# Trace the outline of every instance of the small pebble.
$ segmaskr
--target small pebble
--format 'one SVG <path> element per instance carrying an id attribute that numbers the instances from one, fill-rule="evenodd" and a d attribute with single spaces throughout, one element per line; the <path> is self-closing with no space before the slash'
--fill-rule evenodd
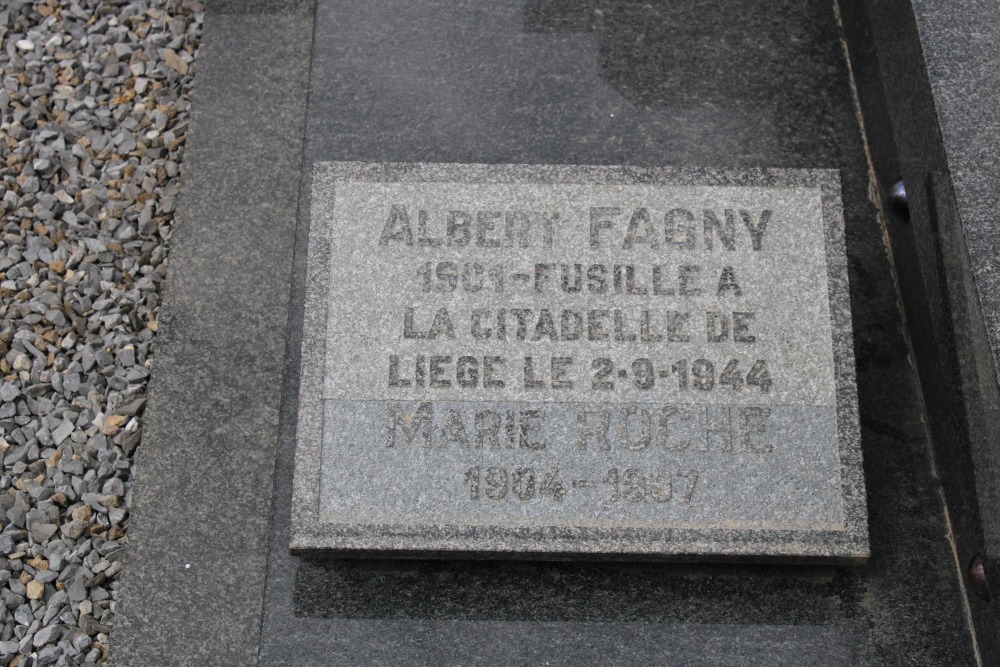
<path id="1" fill-rule="evenodd" d="M 44 585 L 41 581 L 33 580 L 26 585 L 26 591 L 28 599 L 38 600 L 43 598 L 44 594 Z"/>

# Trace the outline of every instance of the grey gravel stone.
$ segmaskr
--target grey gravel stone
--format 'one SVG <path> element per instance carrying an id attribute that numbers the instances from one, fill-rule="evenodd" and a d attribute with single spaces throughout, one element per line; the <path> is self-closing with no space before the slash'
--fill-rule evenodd
<path id="1" fill-rule="evenodd" d="M 40 666 L 45 665 L 55 664 L 59 661 L 59 657 L 63 654 L 63 649 L 56 646 L 47 646 L 40 651 L 39 650 L 36 660 L 36 665 Z"/>
<path id="2" fill-rule="evenodd" d="M 47 523 L 35 523 L 31 529 L 32 538 L 38 543 L 45 543 L 55 533 L 58 528 L 56 525 Z"/>
<path id="3" fill-rule="evenodd" d="M 36 648 L 47 644 L 58 639 L 62 632 L 63 628 L 58 625 L 51 625 L 39 630 L 34 636 L 32 643 Z"/>
<path id="4" fill-rule="evenodd" d="M 60 444 L 70 436 L 74 430 L 74 424 L 69 420 L 61 422 L 63 423 L 51 434 L 56 445 Z"/>
<path id="5" fill-rule="evenodd" d="M 110 632 L 111 628 L 107 625 L 99 622 L 91 616 L 85 616 L 80 619 L 79 624 L 80 629 L 89 635 L 92 636 L 102 633 Z"/>
<path id="6" fill-rule="evenodd" d="M 77 0 L 61 3 L 16 1 L 0 4 L 0 111 L 0 367 L 0 520 L 0 666 L 22 654 L 20 665 L 103 665 L 121 565 L 119 558 L 128 526 L 132 455 L 141 440 L 146 388 L 160 309 L 160 298 L 184 144 L 203 13 L 201 2 L 156 0 Z"/>
<path id="7" fill-rule="evenodd" d="M 72 635 L 71 644 L 76 652 L 81 652 L 89 648 L 92 643 L 92 640 L 89 635 L 83 632 L 77 632 Z"/>
<path id="8" fill-rule="evenodd" d="M 4 402 L 8 402 L 12 401 L 20 395 L 20 389 L 12 382 L 4 382 L 0 388 L 0 399 Z"/>
<path id="9" fill-rule="evenodd" d="M 68 596 L 71 601 L 76 602 L 82 602 L 87 596 L 86 588 L 81 580 L 75 580 L 68 589 Z"/>

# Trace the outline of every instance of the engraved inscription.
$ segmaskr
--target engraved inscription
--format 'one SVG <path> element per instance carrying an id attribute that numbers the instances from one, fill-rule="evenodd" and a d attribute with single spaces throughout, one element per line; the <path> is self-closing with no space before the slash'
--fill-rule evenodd
<path id="1" fill-rule="evenodd" d="M 607 527 L 826 530 L 844 523 L 825 234 L 820 189 L 807 187 L 615 185 L 445 182 L 422 183 L 342 179 L 323 186 L 318 219 L 331 230 L 325 352 L 321 520 L 328 523 L 400 526 Z"/>
<path id="2" fill-rule="evenodd" d="M 595 449 L 610 450 L 616 446 L 635 452 L 652 446 L 676 453 L 695 445 L 695 449 L 703 452 L 714 451 L 744 454 L 769 453 L 773 449 L 767 437 L 770 408 L 766 406 L 665 405 L 655 408 L 631 404 L 612 409 L 596 404 L 582 404 L 577 408 L 575 438 L 572 433 L 559 445 L 585 451 L 591 444 Z M 546 442 L 535 435 L 545 430 L 542 425 L 546 415 L 544 409 L 512 410 L 498 405 L 485 409 L 435 411 L 434 402 L 426 401 L 413 405 L 394 402 L 386 402 L 384 441 L 386 447 L 419 446 L 428 449 L 446 450 L 450 447 L 542 450 L 546 449 Z M 696 436 L 680 439 L 672 435 L 679 428 Z"/>

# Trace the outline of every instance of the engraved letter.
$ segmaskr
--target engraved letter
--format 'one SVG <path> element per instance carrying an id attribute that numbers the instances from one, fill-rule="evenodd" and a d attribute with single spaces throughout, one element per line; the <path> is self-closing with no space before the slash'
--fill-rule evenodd
<path id="1" fill-rule="evenodd" d="M 731 452 L 733 447 L 731 411 L 730 406 L 699 406 L 698 413 L 700 432 L 700 451 L 708 451 L 713 439 L 715 435 L 722 446 L 722 451 Z M 709 414 L 713 407 L 715 414 L 714 418 Z"/>
<path id="2" fill-rule="evenodd" d="M 590 209 L 590 247 L 600 247 L 600 240 L 599 233 L 601 229 L 611 229 L 613 224 L 609 217 L 620 215 L 622 211 L 619 207 L 594 207 Z"/>
<path id="3" fill-rule="evenodd" d="M 715 311 L 706 311 L 706 333 L 708 342 L 721 342 L 729 339 L 730 329 L 730 324 L 728 315 L 724 313 Z"/>
<path id="4" fill-rule="evenodd" d="M 665 214 L 664 221 L 666 243 L 673 243 L 677 248 L 686 249 L 693 249 L 695 245 L 695 230 L 694 215 L 686 209 L 674 209 Z"/>
<path id="5" fill-rule="evenodd" d="M 740 447 L 742 452 L 768 453 L 772 451 L 772 444 L 764 438 L 767 432 L 768 420 L 770 416 L 770 408 L 762 406 L 748 406 L 739 409 L 740 415 Z M 761 436 L 753 439 L 754 435 Z"/>
<path id="6" fill-rule="evenodd" d="M 475 418 L 475 447 L 481 449 L 487 445 L 492 448 L 501 448 L 500 431 L 502 419 L 498 413 L 492 410 L 476 411 Z"/>
<path id="7" fill-rule="evenodd" d="M 478 358 L 471 356 L 462 356 L 458 358 L 456 375 L 458 384 L 464 388 L 474 388 L 477 386 L 479 377 L 478 362 Z"/>
<path id="8" fill-rule="evenodd" d="M 413 246 L 413 238 L 408 213 L 405 207 L 400 205 L 391 205 L 389 216 L 385 224 L 379 241 L 379 245 L 388 245 L 390 240 L 401 241 L 406 245 Z"/>
<path id="9" fill-rule="evenodd" d="M 713 236 L 718 235 L 719 241 L 726 250 L 735 250 L 735 219 L 734 212 L 728 208 L 724 210 L 725 226 L 720 221 L 713 210 L 703 210 L 703 236 L 705 248 L 709 250 L 713 250 Z"/>
<path id="10" fill-rule="evenodd" d="M 461 447 L 468 447 L 469 443 L 468 436 L 460 414 L 457 410 L 448 410 L 445 416 L 444 422 L 441 428 L 441 440 L 437 448 L 446 449 L 451 442 L 456 442 Z"/>
<path id="11" fill-rule="evenodd" d="M 610 443 L 608 439 L 608 433 L 611 417 L 610 412 L 597 406 L 588 405 L 580 408 L 577 413 L 577 448 L 586 450 L 588 439 L 593 438 L 600 449 L 605 450 L 611 449 Z M 592 423 L 588 416 L 596 417 L 596 423 Z"/>
<path id="12" fill-rule="evenodd" d="M 429 402 L 421 402 L 414 413 L 406 413 L 401 403 L 389 402 L 387 406 L 387 416 L 385 436 L 386 447 L 394 447 L 396 443 L 396 430 L 399 429 L 402 434 L 405 446 L 417 443 L 426 448 L 431 447 L 433 414 L 433 405 Z"/>
<path id="13" fill-rule="evenodd" d="M 566 379 L 567 368 L 573 364 L 573 357 L 551 357 L 551 387 L 555 389 L 564 388 L 573 388 L 573 380 Z"/>
<path id="14" fill-rule="evenodd" d="M 544 416 L 543 410 L 538 409 L 533 410 L 524 410 L 520 411 L 520 429 L 519 446 L 521 449 L 538 450 L 545 449 L 545 442 L 538 440 L 531 440 L 532 436 L 538 434 L 541 428 L 541 421 Z"/>
<path id="15" fill-rule="evenodd" d="M 762 211 L 759 221 L 755 223 L 752 219 L 751 213 L 745 210 L 740 210 L 741 217 L 751 236 L 753 250 L 757 251 L 761 250 L 762 239 L 768 224 L 772 211 L 768 209 Z"/>
<path id="16" fill-rule="evenodd" d="M 407 387 L 411 386 L 412 382 L 410 379 L 400 377 L 400 370 L 399 372 L 400 361 L 398 355 L 390 355 L 389 376 L 389 387 Z"/>
<path id="17" fill-rule="evenodd" d="M 749 324 L 754 320 L 755 312 L 733 312 L 733 339 L 737 342 L 752 343 L 756 341 L 756 336 L 749 333 Z"/>
<path id="18" fill-rule="evenodd" d="M 633 214 L 631 218 L 623 244 L 623 249 L 631 249 L 634 243 L 647 243 L 651 249 L 659 249 L 659 243 L 651 224 L 647 208 L 639 208 Z"/>
<path id="19" fill-rule="evenodd" d="M 469 244 L 471 237 L 472 215 L 462 211 L 450 211 L 447 216 L 447 233 L 449 246 L 465 246 Z"/>
<path id="20" fill-rule="evenodd" d="M 691 438 L 680 439 L 670 437 L 670 419 L 675 416 L 684 421 L 688 421 L 691 416 L 690 410 L 686 408 L 672 405 L 666 405 L 660 410 L 659 419 L 659 443 L 666 451 L 680 451 L 686 449 L 691 445 Z"/>
<path id="21" fill-rule="evenodd" d="M 729 291 L 735 296 L 741 296 L 742 292 L 735 276 L 734 270 L 732 266 L 724 266 L 721 271 L 717 291 L 717 296 L 725 296 L 725 292 Z"/>
<path id="22" fill-rule="evenodd" d="M 500 247 L 500 240 L 489 236 L 489 232 L 495 231 L 496 223 L 502 216 L 502 212 L 493 212 L 481 211 L 477 213 L 477 232 L 476 245 L 482 247 Z"/>
<path id="23" fill-rule="evenodd" d="M 651 441 L 651 418 L 648 411 L 635 405 L 628 405 L 620 412 L 618 429 L 620 437 L 625 448 L 634 451 L 639 451 L 648 447 Z M 635 433 L 630 432 L 630 421 L 632 417 L 638 417 L 638 427 Z"/>

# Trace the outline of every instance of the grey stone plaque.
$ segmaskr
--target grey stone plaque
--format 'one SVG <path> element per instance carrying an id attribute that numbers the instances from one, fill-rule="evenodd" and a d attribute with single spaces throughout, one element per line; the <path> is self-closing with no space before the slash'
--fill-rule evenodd
<path id="1" fill-rule="evenodd" d="M 825 170 L 711 170 L 567 166 L 319 163 L 313 177 L 291 548 L 297 552 L 329 551 L 347 554 L 699 559 L 823 559 L 863 562 L 868 552 L 839 174 Z"/>

